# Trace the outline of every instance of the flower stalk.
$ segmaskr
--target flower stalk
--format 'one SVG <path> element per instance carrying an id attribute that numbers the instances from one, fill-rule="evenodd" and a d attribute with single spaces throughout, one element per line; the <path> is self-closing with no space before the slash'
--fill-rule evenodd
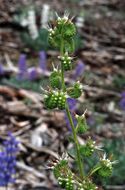
<path id="1" fill-rule="evenodd" d="M 65 93 L 65 86 L 64 73 L 64 66 L 62 62 L 61 63 L 61 77 L 62 85 L 62 89 Z M 62 38 L 61 42 L 60 53 L 62 57 L 64 54 L 64 43 Z"/>
<path id="2" fill-rule="evenodd" d="M 71 126 L 73 135 L 76 148 L 77 157 L 77 161 L 79 169 L 81 179 L 85 178 L 84 177 L 83 163 L 81 159 L 79 148 L 79 145 L 76 132 L 75 129 L 74 123 L 73 122 L 71 114 L 70 115 L 70 111 L 67 103 L 66 105 L 66 112 Z"/>
<path id="3" fill-rule="evenodd" d="M 74 144 L 75 150 L 75 156 L 71 157 L 74 158 L 77 164 L 77 169 L 79 172 L 78 174 L 73 172 L 69 166 L 67 157 L 63 157 L 58 159 L 51 163 L 51 167 L 58 182 L 61 187 L 67 190 L 94 190 L 98 189 L 92 180 L 92 176 L 97 172 L 100 176 L 107 177 L 112 174 L 112 164 L 115 162 L 112 162 L 104 156 L 97 165 L 86 174 L 84 166 L 84 158 L 89 157 L 93 155 L 94 151 L 102 151 L 99 146 L 97 146 L 95 141 L 94 141 L 89 137 L 85 144 L 81 145 L 78 140 L 78 135 L 85 133 L 88 129 L 85 117 L 85 112 L 81 116 L 76 114 L 75 117 L 77 124 L 73 121 L 73 117 L 69 107 L 68 98 L 76 100 L 81 96 L 82 92 L 82 86 L 78 80 L 71 87 L 66 87 L 65 80 L 65 72 L 72 69 L 73 59 L 74 58 L 69 55 L 74 52 L 74 38 L 76 30 L 71 18 L 70 20 L 66 14 L 63 18 L 58 17 L 56 21 L 54 26 L 49 30 L 49 40 L 50 44 L 60 50 L 60 54 L 58 57 L 60 61 L 60 69 L 56 69 L 53 65 L 53 71 L 50 76 L 49 81 L 50 79 L 50 87 L 49 91 L 45 91 L 44 103 L 47 109 L 55 109 L 64 110 L 67 115 L 72 131 L 72 139 Z"/>

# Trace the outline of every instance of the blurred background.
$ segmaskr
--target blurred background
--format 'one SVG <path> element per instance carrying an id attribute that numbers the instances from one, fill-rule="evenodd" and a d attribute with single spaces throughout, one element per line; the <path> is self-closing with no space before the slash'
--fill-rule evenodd
<path id="1" fill-rule="evenodd" d="M 10 185 L 10 189 L 51 190 L 60 190 L 51 170 L 47 169 L 48 161 L 60 155 L 67 149 L 72 150 L 72 143 L 67 139 L 71 131 L 65 112 L 58 111 L 50 112 L 44 107 L 43 100 L 43 95 L 40 86 L 46 89 L 49 84 L 49 76 L 52 69 L 52 62 L 58 66 L 58 58 L 59 52 L 48 44 L 48 30 L 47 32 L 48 23 L 54 24 L 56 13 L 61 17 L 66 11 L 70 13 L 70 19 L 73 15 L 73 21 L 76 25 L 77 33 L 75 40 L 76 51 L 74 53 L 75 59 L 72 72 L 66 72 L 66 81 L 70 84 L 77 80 L 81 81 L 83 85 L 83 95 L 75 102 L 69 102 L 72 111 L 81 114 L 87 109 L 87 121 L 89 128 L 89 132 L 85 135 L 80 136 L 80 142 L 84 142 L 89 135 L 99 143 L 103 145 L 106 151 L 108 156 L 112 156 L 114 160 L 120 161 L 114 168 L 111 178 L 103 180 L 95 177 L 97 184 L 104 189 L 118 190 L 125 189 L 125 93 L 125 1 L 120 0 L 46 0 L 0 0 L 0 138 L 1 136 L 0 144 L 7 136 L 7 131 L 11 131 L 20 142 L 20 151 L 18 155 L 16 181 L 15 185 Z M 86 170 L 96 162 L 96 156 L 94 155 L 89 160 L 85 160 L 86 164 Z"/>

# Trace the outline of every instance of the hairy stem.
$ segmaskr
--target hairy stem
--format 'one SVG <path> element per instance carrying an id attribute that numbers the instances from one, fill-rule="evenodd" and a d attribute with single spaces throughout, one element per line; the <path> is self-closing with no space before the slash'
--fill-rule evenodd
<path id="1" fill-rule="evenodd" d="M 80 176 L 83 180 L 84 175 L 83 172 L 83 164 L 81 160 L 79 148 L 79 145 L 76 132 L 75 129 L 75 128 L 72 118 L 69 108 L 68 104 L 66 104 L 66 112 L 71 126 L 74 140 L 76 148 L 77 158 L 78 167 L 79 167 Z"/>
<path id="2" fill-rule="evenodd" d="M 76 148 L 77 157 L 77 161 L 80 174 L 81 179 L 83 179 L 84 175 L 83 170 L 83 164 L 80 156 L 79 145 L 76 132 L 75 129 L 75 128 L 72 118 L 69 108 L 68 104 L 66 102 L 66 112 L 71 126 L 73 135 Z M 64 72 L 64 67 L 62 62 L 61 65 L 61 71 L 62 85 L 62 89 L 64 93 L 66 89 L 65 87 Z M 64 42 L 62 38 L 62 40 L 60 50 L 61 56 L 65 55 L 64 54 Z"/>
<path id="3" fill-rule="evenodd" d="M 61 77 L 62 81 L 61 79 L 62 83 L 62 90 L 65 91 L 65 86 L 64 73 L 64 67 L 62 61 L 61 64 Z M 64 54 L 64 41 L 62 39 L 61 43 L 60 52 L 62 57 Z"/>
<path id="4" fill-rule="evenodd" d="M 96 167 L 92 170 L 91 170 L 87 176 L 88 177 L 90 177 L 97 171 L 101 168 L 101 166 L 97 166 L 99 167 Z"/>

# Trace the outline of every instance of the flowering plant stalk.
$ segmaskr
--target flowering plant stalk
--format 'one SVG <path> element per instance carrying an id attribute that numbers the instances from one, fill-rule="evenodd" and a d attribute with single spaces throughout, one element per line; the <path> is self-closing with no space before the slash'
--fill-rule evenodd
<path id="1" fill-rule="evenodd" d="M 64 76 L 66 71 L 72 70 L 73 59 L 72 54 L 74 50 L 74 37 L 76 34 L 76 30 L 75 26 L 72 21 L 72 19 L 69 19 L 68 15 L 64 15 L 61 19 L 58 15 L 54 24 L 49 30 L 49 43 L 60 50 L 60 54 L 58 58 L 60 62 L 60 68 L 56 68 L 53 65 L 53 70 L 49 78 L 50 82 L 50 87 L 48 91 L 43 89 L 45 94 L 44 103 L 47 109 L 54 109 L 65 110 L 72 130 L 72 134 L 75 151 L 75 155 L 74 160 L 76 161 L 78 169 L 78 173 L 74 173 L 68 164 L 68 157 L 63 155 L 60 159 L 55 160 L 51 163 L 51 167 L 57 180 L 61 187 L 67 190 L 94 190 L 98 187 L 92 182 L 92 176 L 96 173 L 101 176 L 106 177 L 110 176 L 112 172 L 112 165 L 116 162 L 112 162 L 110 159 L 106 159 L 106 155 L 100 158 L 99 161 L 95 167 L 91 169 L 88 173 L 85 172 L 84 161 L 84 157 L 89 157 L 96 151 L 102 151 L 99 146 L 97 146 L 95 142 L 89 137 L 87 141 L 84 145 L 81 145 L 78 140 L 78 135 L 85 133 L 88 129 L 85 118 L 85 113 L 82 115 L 74 115 L 77 121 L 77 125 L 74 124 L 71 111 L 70 111 L 67 99 L 70 98 L 76 99 L 80 97 L 82 93 L 82 86 L 78 80 L 72 85 L 74 86 L 66 87 L 65 80 Z"/>

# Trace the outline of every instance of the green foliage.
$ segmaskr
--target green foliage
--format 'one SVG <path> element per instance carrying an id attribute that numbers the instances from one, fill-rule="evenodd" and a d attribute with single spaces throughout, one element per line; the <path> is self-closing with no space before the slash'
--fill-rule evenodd
<path id="1" fill-rule="evenodd" d="M 114 86 L 121 89 L 124 88 L 125 84 L 125 77 L 121 75 L 117 75 L 116 77 L 115 75 L 113 82 Z"/>
<path id="2" fill-rule="evenodd" d="M 124 179 L 125 167 L 124 168 L 125 163 L 125 143 L 124 138 L 118 138 L 114 139 L 106 140 L 104 142 L 105 147 L 105 151 L 108 153 L 112 152 L 114 160 L 118 160 L 118 162 L 113 171 L 113 173 L 110 179 L 111 180 L 107 179 L 105 180 L 107 184 L 113 185 L 124 184 L 125 177 Z"/>
<path id="3" fill-rule="evenodd" d="M 104 168 L 103 167 L 104 171 L 103 170 L 100 172 L 101 176 L 97 178 L 97 175 L 95 175 L 95 182 L 98 183 L 102 184 L 104 187 L 106 184 L 113 185 L 124 184 L 124 179 L 125 167 L 123 167 L 125 164 L 125 155 L 124 151 L 125 143 L 124 138 L 117 138 L 115 139 L 108 139 L 104 140 L 104 149 L 107 153 L 108 154 L 112 153 L 113 160 L 118 160 L 118 162 L 112 171 L 111 169 L 110 171 L 110 167 L 108 170 Z M 100 163 L 100 160 L 99 162 L 96 156 L 95 158 L 95 154 L 88 159 L 89 158 L 85 158 L 86 167 L 86 171 L 90 170 L 88 169 L 90 168 L 94 168 L 93 170 L 97 167 L 99 167 L 99 165 L 96 165 L 97 162 Z M 111 175 L 110 178 L 104 177 L 108 175 L 106 174 L 110 174 Z M 99 174 L 98 170 L 97 169 L 97 174 Z M 94 166 L 95 165 L 97 166 Z"/>
<path id="4" fill-rule="evenodd" d="M 22 88 L 28 90 L 30 90 L 41 93 L 40 86 L 42 85 L 43 87 L 48 85 L 49 84 L 49 80 L 47 78 L 43 77 L 42 76 L 39 80 L 31 81 L 27 79 L 28 80 L 20 80 L 15 77 L 11 77 L 10 79 L 5 79 L 4 78 L 3 83 L 5 83 L 11 86 L 11 85 L 17 88 Z"/>
<path id="5" fill-rule="evenodd" d="M 24 42 L 25 46 L 31 49 L 32 50 L 36 51 L 40 51 L 41 49 L 43 50 L 47 50 L 49 48 L 48 39 L 48 30 L 46 29 L 40 29 L 39 31 L 39 35 L 36 39 L 32 39 L 28 31 L 26 32 L 21 33 L 21 37 L 23 42 Z"/>

